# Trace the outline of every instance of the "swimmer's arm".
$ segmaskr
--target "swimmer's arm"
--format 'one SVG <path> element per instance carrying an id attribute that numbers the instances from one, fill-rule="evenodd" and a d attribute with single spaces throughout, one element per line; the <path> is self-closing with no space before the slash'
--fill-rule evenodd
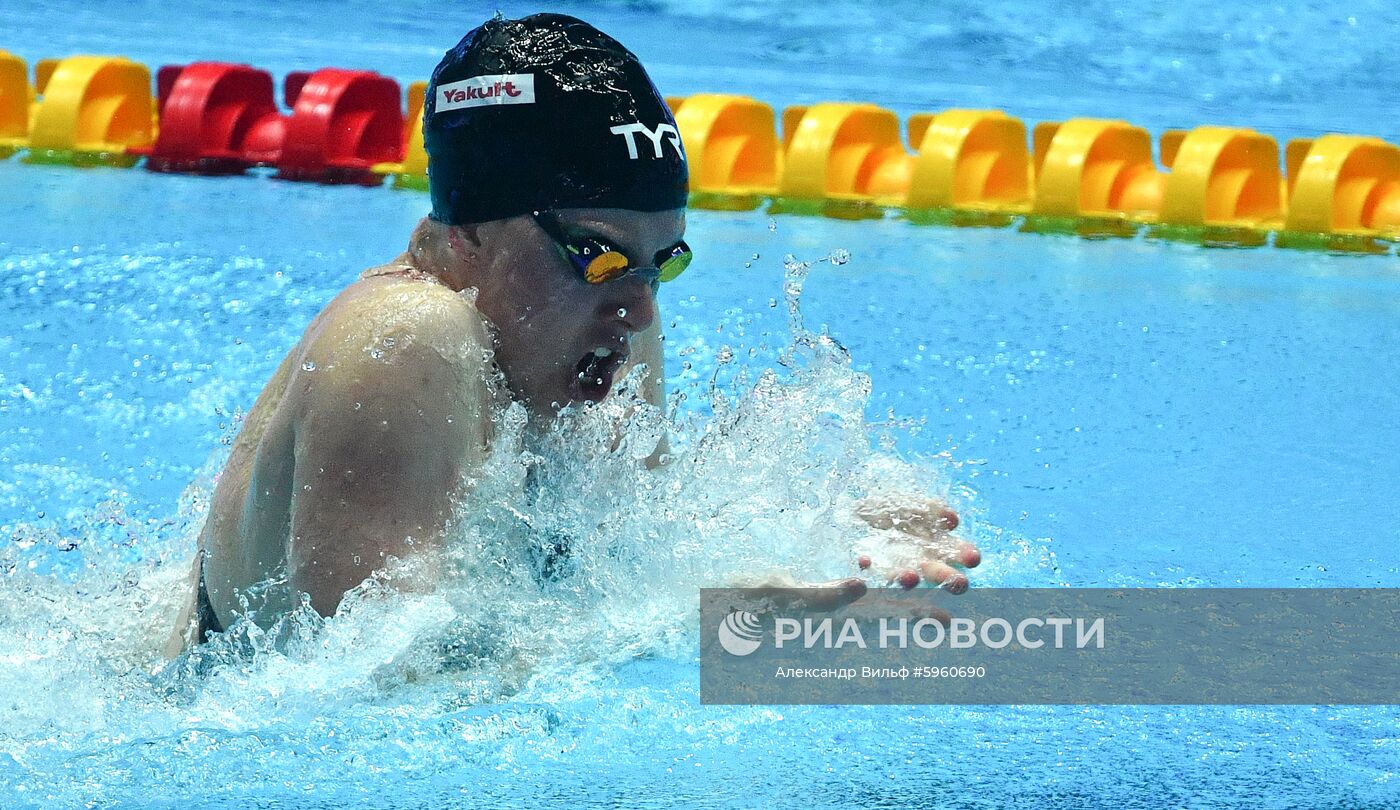
<path id="1" fill-rule="evenodd" d="M 475 476 L 485 458 L 487 415 L 472 372 L 419 334 L 384 359 L 371 358 L 359 337 L 337 341 L 315 361 L 318 371 L 299 370 L 292 389 L 298 393 L 291 531 L 287 559 L 291 587 L 309 595 L 313 607 L 323 615 L 333 615 L 344 594 L 386 564 L 388 555 L 403 558 L 440 549 L 461 481 Z"/>

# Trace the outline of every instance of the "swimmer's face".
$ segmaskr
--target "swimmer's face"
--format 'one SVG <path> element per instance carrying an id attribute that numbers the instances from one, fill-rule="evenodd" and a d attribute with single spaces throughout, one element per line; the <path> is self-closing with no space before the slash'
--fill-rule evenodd
<path id="1" fill-rule="evenodd" d="M 529 215 L 475 226 L 481 255 L 477 307 L 497 329 L 496 359 L 511 389 L 533 408 L 557 408 L 570 403 L 601 400 L 607 395 L 630 354 L 632 337 L 653 325 L 657 316 L 655 272 L 631 274 L 599 285 L 586 282 L 547 232 Z M 643 268 L 649 266 L 656 255 L 682 241 L 685 227 L 684 211 L 640 212 L 617 209 L 559 209 L 554 213 L 566 237 L 585 237 L 606 242 Z"/>

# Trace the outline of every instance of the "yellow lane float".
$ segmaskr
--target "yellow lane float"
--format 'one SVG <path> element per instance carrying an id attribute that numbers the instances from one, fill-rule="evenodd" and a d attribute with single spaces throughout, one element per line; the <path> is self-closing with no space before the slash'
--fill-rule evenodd
<path id="1" fill-rule="evenodd" d="M 1385 248 L 1369 244 L 1373 239 L 1400 239 L 1400 148 L 1377 138 L 1329 134 L 1314 140 L 1295 140 L 1288 146 L 1290 205 L 1278 242 L 1291 246 L 1339 247 L 1366 250 Z"/>
<path id="2" fill-rule="evenodd" d="M 1095 119 L 1074 119 L 1061 123 L 1039 123 L 1033 132 L 1036 179 L 1031 228 L 1050 230 L 1068 229 L 1088 233 L 1131 233 L 1123 224 L 1154 221 L 1162 203 L 1163 179 L 1153 162 L 1151 140 L 1146 130 L 1123 121 Z"/>
<path id="3" fill-rule="evenodd" d="M 1160 144 L 1163 163 L 1171 169 L 1165 177 L 1162 205 L 1153 233 L 1178 238 L 1203 239 L 1214 242 L 1253 245 L 1263 244 L 1266 233 L 1281 226 L 1284 205 L 1283 186 L 1277 143 L 1270 137 L 1244 128 L 1200 127 L 1187 132 L 1173 131 L 1165 132 Z"/>
<path id="4" fill-rule="evenodd" d="M 1026 129 L 1021 121 L 996 110 L 949 110 L 938 114 L 915 114 L 908 119 L 909 142 L 916 152 L 905 206 L 913 212 L 932 209 L 1008 215 L 1027 213 L 1032 198 L 1030 158 L 1026 144 Z"/>
<path id="5" fill-rule="evenodd" d="M 27 70 L 24 61 L 7 52 L 0 51 L 0 158 L 8 157 L 28 145 L 29 111 L 32 98 L 32 91 L 27 80 Z"/>
<path id="6" fill-rule="evenodd" d="M 893 112 L 870 104 L 822 103 L 806 108 L 790 108 L 784 113 L 785 151 L 778 195 L 786 200 L 799 203 L 824 202 L 863 205 L 901 205 L 909 187 L 912 171 L 912 159 L 901 143 L 898 118 Z M 827 207 L 827 211 L 838 215 L 844 213 L 843 207 Z"/>
<path id="7" fill-rule="evenodd" d="M 105 164 L 125 167 L 134 165 L 138 158 L 126 152 L 127 147 L 145 147 L 153 143 L 155 131 L 150 73 L 144 65 L 119 57 L 93 56 L 72 56 L 59 61 L 43 60 L 36 68 L 36 102 L 29 138 L 27 161 L 81 165 Z"/>
<path id="8" fill-rule="evenodd" d="M 746 97 L 717 94 L 700 94 L 684 99 L 669 99 L 686 150 L 692 190 L 697 194 L 697 203 L 726 208 L 755 208 L 760 197 L 770 197 L 778 193 L 782 157 L 775 131 L 775 114 L 770 106 Z M 735 205 L 724 205 L 715 196 L 734 198 Z"/>

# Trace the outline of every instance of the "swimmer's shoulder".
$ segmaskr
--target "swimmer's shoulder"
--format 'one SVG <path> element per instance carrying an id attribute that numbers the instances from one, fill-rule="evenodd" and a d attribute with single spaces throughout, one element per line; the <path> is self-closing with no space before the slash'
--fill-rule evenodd
<path id="1" fill-rule="evenodd" d="M 405 265 L 390 264 L 370 269 L 333 299 L 310 326 L 303 341 L 306 351 L 332 350 L 341 355 L 352 355 L 355 348 L 371 359 L 383 359 L 391 354 L 384 349 L 406 349 L 415 345 L 433 350 L 473 366 L 478 365 L 482 354 L 491 344 L 486 322 L 475 306 L 473 293 L 454 291 L 433 276 Z"/>
<path id="2" fill-rule="evenodd" d="M 472 391 L 487 394 L 485 380 L 489 377 L 491 339 L 484 319 L 476 309 L 471 295 L 454 291 L 430 275 L 413 272 L 367 272 L 333 299 L 311 324 L 296 351 L 288 392 L 302 404 L 318 390 L 323 397 L 346 393 L 367 394 L 373 389 L 387 389 L 413 401 L 449 387 L 460 395 Z"/>

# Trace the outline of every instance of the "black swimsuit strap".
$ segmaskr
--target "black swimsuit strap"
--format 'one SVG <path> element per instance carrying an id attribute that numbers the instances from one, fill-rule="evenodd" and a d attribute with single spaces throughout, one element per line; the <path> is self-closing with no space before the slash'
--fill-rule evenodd
<path id="1" fill-rule="evenodd" d="M 212 607 L 206 587 L 203 566 L 203 556 L 201 551 L 200 571 L 196 609 L 198 625 L 196 632 L 197 643 L 206 643 L 211 633 L 223 633 L 224 629 Z"/>

